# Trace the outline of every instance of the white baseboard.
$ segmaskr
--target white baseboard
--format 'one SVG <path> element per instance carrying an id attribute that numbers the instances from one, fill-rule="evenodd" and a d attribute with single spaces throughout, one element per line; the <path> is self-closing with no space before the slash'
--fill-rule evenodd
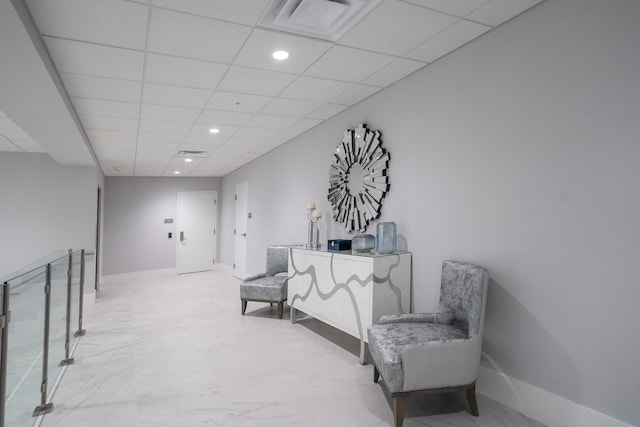
<path id="1" fill-rule="evenodd" d="M 477 384 L 477 392 L 486 396 L 525 415 L 546 425 L 552 427 L 632 427 L 631 425 L 602 413 L 596 411 L 549 392 L 486 367 L 481 366 L 479 378 Z"/>
<path id="2" fill-rule="evenodd" d="M 121 280 L 140 278 L 151 279 L 155 277 L 164 277 L 177 274 L 177 268 L 169 268 L 165 269 L 149 270 L 136 272 L 106 275 L 100 276 L 100 284 L 107 284 L 114 281 L 123 281 Z"/>

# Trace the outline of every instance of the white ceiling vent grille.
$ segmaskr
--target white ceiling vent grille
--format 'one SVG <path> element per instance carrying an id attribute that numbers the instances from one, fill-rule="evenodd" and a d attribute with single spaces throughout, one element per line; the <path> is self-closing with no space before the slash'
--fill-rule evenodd
<path id="1" fill-rule="evenodd" d="M 272 0 L 269 6 L 259 21 L 257 25 L 267 28 L 328 40 L 335 42 L 351 28 L 381 1 L 379 0 Z"/>
<path id="2" fill-rule="evenodd" d="M 206 151 L 199 151 L 185 150 L 181 150 L 175 155 L 178 157 L 186 157 L 199 158 L 208 157 L 208 152 Z"/>

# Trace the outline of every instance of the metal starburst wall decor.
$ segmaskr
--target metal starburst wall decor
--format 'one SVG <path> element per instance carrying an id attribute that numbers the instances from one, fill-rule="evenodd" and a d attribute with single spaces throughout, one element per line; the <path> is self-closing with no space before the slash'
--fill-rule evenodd
<path id="1" fill-rule="evenodd" d="M 383 199 L 388 191 L 390 185 L 387 173 L 390 157 L 389 153 L 382 147 L 381 133 L 367 128 L 362 123 L 359 127 L 345 131 L 343 139 L 337 146 L 333 154 L 333 162 L 330 168 L 329 181 L 328 200 L 332 206 L 333 218 L 338 222 L 343 224 L 348 232 L 356 230 L 363 233 L 371 221 L 379 217 Z"/>

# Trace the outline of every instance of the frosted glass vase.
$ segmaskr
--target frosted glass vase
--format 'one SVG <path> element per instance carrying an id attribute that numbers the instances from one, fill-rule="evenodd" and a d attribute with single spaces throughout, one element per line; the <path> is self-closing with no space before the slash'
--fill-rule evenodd
<path id="1" fill-rule="evenodd" d="M 381 254 L 390 254 L 396 251 L 397 242 L 396 227 L 396 222 L 380 222 L 377 227 L 377 252 Z"/>
<path id="2" fill-rule="evenodd" d="M 362 234 L 354 236 L 352 240 L 352 253 L 366 253 L 370 252 L 375 249 L 376 242 L 374 236 L 369 234 Z"/>

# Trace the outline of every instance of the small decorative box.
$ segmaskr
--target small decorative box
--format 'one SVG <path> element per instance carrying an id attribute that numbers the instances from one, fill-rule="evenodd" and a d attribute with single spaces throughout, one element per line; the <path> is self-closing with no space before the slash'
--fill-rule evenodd
<path id="1" fill-rule="evenodd" d="M 351 240 L 343 239 L 336 239 L 332 240 L 329 240 L 327 249 L 330 251 L 336 251 L 351 250 Z"/>

